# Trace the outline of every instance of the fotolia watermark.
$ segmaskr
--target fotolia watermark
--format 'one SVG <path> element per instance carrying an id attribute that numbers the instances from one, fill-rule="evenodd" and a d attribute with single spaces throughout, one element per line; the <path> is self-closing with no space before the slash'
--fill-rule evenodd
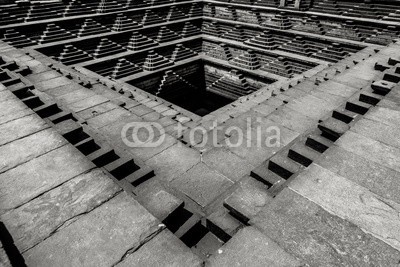
<path id="1" fill-rule="evenodd" d="M 262 118 L 256 118 L 255 122 L 253 118 L 247 118 L 245 123 L 240 126 L 234 125 L 228 126 L 223 124 L 219 125 L 215 120 L 212 127 L 207 128 L 200 125 L 193 128 L 189 128 L 179 123 L 171 129 L 169 133 L 174 133 L 174 136 L 178 136 L 187 145 L 199 148 L 207 146 L 216 147 L 239 147 L 243 146 L 260 148 L 265 147 L 269 148 L 280 147 L 281 143 L 281 131 L 279 127 L 270 123 L 262 123 Z M 156 122 L 132 122 L 126 124 L 121 131 L 121 137 L 123 141 L 128 147 L 135 148 L 141 147 L 144 148 L 149 148 L 161 146 L 165 140 L 166 129 L 160 124 Z"/>

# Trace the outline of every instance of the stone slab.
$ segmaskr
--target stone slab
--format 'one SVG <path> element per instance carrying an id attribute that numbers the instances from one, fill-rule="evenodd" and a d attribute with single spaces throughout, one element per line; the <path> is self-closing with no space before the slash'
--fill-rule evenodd
<path id="1" fill-rule="evenodd" d="M 72 81 L 67 78 L 62 76 L 63 77 L 52 78 L 54 79 L 46 80 L 41 82 L 35 83 L 35 88 L 41 91 L 44 91 L 61 86 L 66 85 L 73 83 Z"/>
<path id="2" fill-rule="evenodd" d="M 49 71 L 42 72 L 38 74 L 33 74 L 26 77 L 27 79 L 33 83 L 38 83 L 44 81 L 53 79 L 61 76 L 63 75 L 58 72 L 53 70 L 49 70 Z"/>
<path id="3" fill-rule="evenodd" d="M 51 129 L 46 129 L 36 133 L 7 144 L 0 147 L 0 173 L 4 172 L 21 164 L 64 145 L 67 141 L 61 137 L 58 133 Z"/>
<path id="4" fill-rule="evenodd" d="M 49 127 L 40 117 L 35 114 L 31 114 L 33 115 L 26 116 L 9 122 L 4 124 L 0 125 L 0 135 L 1 137 L 0 142 L 0 146 L 13 141 L 35 133 L 45 129 Z"/>
<path id="5" fill-rule="evenodd" d="M 234 183 L 224 176 L 217 172 L 211 169 L 203 163 L 199 163 L 185 173 L 181 175 L 172 182 L 171 185 L 178 190 L 182 192 L 186 195 L 192 199 L 201 206 L 204 207 L 211 203 L 211 202 L 226 190 Z"/>
<path id="6" fill-rule="evenodd" d="M 310 201 L 289 189 L 286 188 L 279 194 L 271 204 L 266 206 L 251 223 L 276 242 L 286 251 L 311 266 L 396 266 L 400 258 L 399 252 L 388 245 L 365 233 L 355 225 L 329 213 L 316 204 Z"/>
<path id="7" fill-rule="evenodd" d="M 95 93 L 92 91 L 88 89 L 81 87 L 83 88 L 74 91 L 70 93 L 64 94 L 61 96 L 59 96 L 57 100 L 61 103 L 67 104 L 69 106 L 73 103 L 83 101 L 81 100 L 87 99 L 93 96 L 95 96 Z"/>
<path id="8" fill-rule="evenodd" d="M 321 119 L 338 106 L 337 104 L 328 103 L 328 102 L 322 100 L 322 99 L 309 95 L 304 97 L 293 100 L 288 103 L 287 106 L 288 107 L 304 115 L 317 120 Z"/>
<path id="9" fill-rule="evenodd" d="M 0 91 L 0 103 L 11 99 L 16 100 L 17 100 L 17 98 L 11 91 L 5 90 L 4 91 Z"/>
<path id="10" fill-rule="evenodd" d="M 23 255 L 28 266 L 52 266 L 92 266 L 96 267 L 105 266 L 111 266 L 120 262 L 126 252 L 134 250 L 138 248 L 147 240 L 162 229 L 158 221 L 131 197 L 124 193 L 122 193 L 103 204 L 89 213 L 80 217 L 76 221 L 55 233 L 49 238 L 39 244 L 26 252 Z"/>
<path id="11" fill-rule="evenodd" d="M 400 204 L 400 196 L 397 189 L 400 188 L 400 173 L 374 162 L 350 152 L 349 152 L 335 145 L 324 153 L 320 160 L 316 161 L 317 164 L 366 188 L 372 192 L 385 198 L 393 201 Z"/>
<path id="12" fill-rule="evenodd" d="M 395 110 L 381 107 L 376 107 L 372 109 L 365 115 L 365 118 L 367 118 L 371 120 L 380 122 L 389 125 L 396 126 L 399 124 L 400 118 L 400 111 Z"/>
<path id="13" fill-rule="evenodd" d="M 400 149 L 392 147 L 382 143 L 353 132 L 348 130 L 336 143 L 337 145 L 348 151 L 387 167 L 395 170 L 400 172 Z"/>
<path id="14" fill-rule="evenodd" d="M 115 108 L 117 109 L 114 109 L 99 115 L 93 118 L 92 118 L 87 121 L 89 125 L 95 128 L 100 128 L 119 120 L 125 119 L 130 116 L 132 116 L 130 112 L 120 108 Z"/>
<path id="15" fill-rule="evenodd" d="M 94 95 L 92 96 L 87 98 L 80 101 L 78 101 L 70 105 L 69 106 L 69 107 L 73 112 L 77 112 L 99 105 L 108 101 L 110 101 L 108 99 L 102 96 L 98 95 Z"/>
<path id="16" fill-rule="evenodd" d="M 212 256 L 211 256 L 207 265 L 210 266 L 252 266 L 256 267 L 269 266 L 301 266 L 300 261 L 286 252 L 281 247 L 268 237 L 253 227 L 247 227 L 242 229 L 231 239 Z"/>
<path id="17" fill-rule="evenodd" d="M 175 236 L 168 230 L 163 230 L 163 231 L 143 245 L 140 249 L 129 255 L 120 263 L 116 267 L 142 266 L 183 266 L 187 267 L 196 266 L 203 266 L 201 260 L 186 246 Z"/>
<path id="18" fill-rule="evenodd" d="M 87 120 L 94 117 L 109 111 L 114 109 L 118 107 L 114 104 L 110 102 L 106 102 L 81 111 L 77 112 L 77 115 L 82 118 L 82 119 Z"/>
<path id="19" fill-rule="evenodd" d="M 65 145 L 41 156 L 37 157 L 6 172 L 0 174 L 0 201 L 0 211 L 12 209 L 25 203 L 43 193 L 93 168 L 94 164 L 89 161 L 76 149 L 69 145 Z"/>
<path id="20" fill-rule="evenodd" d="M 367 232 L 389 244 L 398 250 L 400 250 L 400 220 L 399 216 L 400 210 L 400 205 L 392 201 L 379 196 L 371 192 L 367 189 L 348 180 L 318 165 L 314 164 L 301 174 L 290 184 L 290 188 L 305 197 L 316 203 L 328 211 L 357 225 Z"/>
<path id="21" fill-rule="evenodd" d="M 102 170 L 96 169 L 87 173 L 81 175 L 41 195 L 27 203 L 2 215 L 0 217 L 13 237 L 14 243 L 18 248 L 21 253 L 41 242 L 48 237 L 60 227 L 65 225 L 76 219 L 80 215 L 87 213 L 97 207 L 102 203 L 107 201 L 121 190 Z"/>
<path id="22" fill-rule="evenodd" d="M 28 109 L 29 110 L 30 110 L 23 102 L 17 99 L 10 99 L 1 103 L 0 115 L 0 119 L 1 119 L 5 116 L 9 117 L 12 116 L 17 113 Z"/>
<path id="23" fill-rule="evenodd" d="M 284 106 L 281 108 L 269 115 L 268 118 L 269 119 L 277 123 L 279 123 L 286 127 L 299 133 L 302 133 L 308 131 L 312 128 L 315 128 L 317 124 L 318 120 L 311 118 L 291 109 L 288 107 Z"/>
<path id="24" fill-rule="evenodd" d="M 200 156 L 199 152 L 194 149 L 186 147 L 186 146 L 179 142 L 173 145 L 146 161 L 146 164 L 155 170 L 159 177 L 170 181 L 176 176 L 185 172 L 192 167 L 197 164 L 200 160 Z"/>
<path id="25" fill-rule="evenodd" d="M 141 184 L 137 187 L 138 191 L 139 200 L 146 208 L 148 210 L 157 218 L 162 221 L 171 213 L 180 206 L 184 204 L 183 201 L 166 191 L 159 181 L 158 182 L 157 177 L 154 177 Z"/>

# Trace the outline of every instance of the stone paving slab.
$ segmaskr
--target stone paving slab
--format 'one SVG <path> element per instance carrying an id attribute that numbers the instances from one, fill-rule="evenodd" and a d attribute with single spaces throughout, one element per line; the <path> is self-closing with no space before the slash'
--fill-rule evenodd
<path id="1" fill-rule="evenodd" d="M 235 182 L 240 180 L 244 176 L 249 174 L 255 167 L 249 164 L 243 159 L 234 154 L 228 150 L 224 148 L 214 148 L 204 153 L 203 158 L 204 163 L 211 168 L 216 170 L 227 177 L 231 180 Z"/>
<path id="2" fill-rule="evenodd" d="M 64 94 L 58 97 L 57 98 L 57 102 L 59 102 L 68 105 L 69 107 L 72 106 L 71 104 L 85 100 L 96 95 L 93 91 L 87 89 L 82 87 L 83 88 L 74 91 L 70 93 Z"/>
<path id="3" fill-rule="evenodd" d="M 95 117 L 90 119 L 87 121 L 89 125 L 95 128 L 100 128 L 117 121 L 125 119 L 133 115 L 130 112 L 120 108 L 115 108 L 117 109 L 114 109 L 99 115 Z"/>
<path id="4" fill-rule="evenodd" d="M 33 83 L 36 83 L 52 79 L 63 76 L 60 73 L 54 70 L 50 70 L 48 71 L 39 73 L 26 76 L 27 79 Z"/>
<path id="5" fill-rule="evenodd" d="M 10 91 L 6 90 L 2 90 L 4 91 L 0 91 L 0 103 L 1 103 L 8 100 L 15 99 L 15 100 L 17 99 L 15 95 Z"/>
<path id="6" fill-rule="evenodd" d="M 74 82 L 67 78 L 62 76 L 63 77 L 59 77 L 48 80 L 45 80 L 41 82 L 35 83 L 35 88 L 41 91 L 45 91 L 50 89 L 66 85 L 69 85 L 73 83 Z"/>
<path id="7" fill-rule="evenodd" d="M 90 119 L 94 117 L 112 110 L 118 107 L 114 104 L 110 102 L 106 102 L 101 104 L 100 104 L 84 110 L 77 112 L 77 115 L 83 119 L 86 120 Z"/>
<path id="8" fill-rule="evenodd" d="M 337 104 L 329 103 L 319 98 L 309 95 L 304 97 L 293 100 L 288 103 L 287 106 L 288 107 L 304 115 L 314 119 L 319 120 L 338 106 Z"/>
<path id="9" fill-rule="evenodd" d="M 4 172 L 43 154 L 47 153 L 55 149 L 64 145 L 67 141 L 61 137 L 58 133 L 51 129 L 46 129 L 31 135 L 7 144 L 0 147 L 0 173 Z"/>
<path id="10" fill-rule="evenodd" d="M 379 196 L 371 192 L 367 189 L 352 182 L 347 179 L 317 165 L 313 163 L 306 171 L 302 173 L 290 184 L 290 188 L 305 197 L 316 203 L 328 211 L 357 225 L 362 229 L 389 244 L 398 250 L 400 256 L 400 220 L 399 216 L 400 210 L 400 204 L 394 202 Z"/>
<path id="11" fill-rule="evenodd" d="M 194 149 L 186 147 L 186 146 L 179 142 L 173 145 L 146 161 L 146 164 L 156 171 L 159 177 L 164 179 L 170 181 L 179 175 L 185 172 L 191 168 L 195 165 L 200 161 L 200 153 Z"/>
<path id="12" fill-rule="evenodd" d="M 311 129 L 311 128 L 315 128 L 316 124 L 317 124 L 318 120 L 311 118 L 291 109 L 291 108 L 284 106 L 281 108 L 269 115 L 268 118 L 269 119 L 277 123 L 279 123 L 286 127 L 299 133 L 302 133 Z"/>
<path id="13" fill-rule="evenodd" d="M 121 190 L 103 171 L 96 169 L 70 180 L 37 197 L 24 205 L 10 211 L 0 217 L 13 237 L 14 241 L 20 252 L 23 252 L 37 244 L 48 237 L 60 227 L 76 219 L 80 215 L 87 213 L 95 208 L 102 203 L 107 201 Z"/>
<path id="14" fill-rule="evenodd" d="M 287 252 L 300 259 L 310 266 L 390 266 L 397 266 L 400 258 L 400 252 L 370 235 L 365 233 L 355 225 L 334 215 L 329 213 L 316 204 L 310 201 L 291 190 L 286 188 L 279 194 L 271 204 L 266 206 L 251 222 L 256 227 L 272 239 Z"/>
<path id="15" fill-rule="evenodd" d="M 156 234 L 162 229 L 158 221 L 131 197 L 125 193 L 121 193 L 88 214 L 82 216 L 71 224 L 59 230 L 50 237 L 36 246 L 24 253 L 23 255 L 28 266 L 92 266 L 96 267 L 105 266 L 111 266 L 120 262 L 124 255 L 129 251 L 134 251 Z"/>
<path id="16" fill-rule="evenodd" d="M 201 260 L 175 236 L 168 230 L 164 230 L 157 235 L 135 252 L 129 255 L 120 263 L 115 267 L 144 266 L 183 266 L 187 267 L 196 266 L 203 266 Z"/>
<path id="17" fill-rule="evenodd" d="M 94 96 L 89 97 L 80 101 L 74 102 L 73 104 L 69 105 L 69 108 L 74 112 L 78 112 L 101 104 L 109 101 L 108 99 L 102 96 L 98 95 L 94 95 Z"/>
<path id="18" fill-rule="evenodd" d="M 13 141 L 35 133 L 45 129 L 49 127 L 40 117 L 35 114 L 27 116 L 8 122 L 4 124 L 0 125 L 0 135 L 1 137 L 0 142 L 0 146 Z"/>
<path id="19" fill-rule="evenodd" d="M 400 149 L 392 147 L 382 143 L 353 132 L 348 130 L 336 143 L 337 145 L 348 151 L 392 169 L 396 171 L 400 171 Z"/>
<path id="20" fill-rule="evenodd" d="M 0 193 L 0 213 L 3 213 L 5 210 L 12 209 L 25 203 L 43 193 L 95 167 L 92 163 L 85 158 L 77 149 L 69 145 L 64 145 L 45 154 L 37 157 L 6 172 L 0 174 Z"/>
<path id="21" fill-rule="evenodd" d="M 198 204 L 203 207 L 207 206 L 209 204 L 217 197 L 228 189 L 234 183 L 226 177 L 222 175 L 216 171 L 211 169 L 203 163 L 199 163 L 185 173 L 179 176 L 179 177 L 172 181 L 171 185 L 175 188 L 184 193 Z"/>
<path id="22" fill-rule="evenodd" d="M 16 114 L 22 111 L 29 110 L 32 112 L 24 103 L 19 100 L 15 98 L 16 99 L 10 99 L 5 101 L 1 103 L 0 115 L 0 119 L 3 119 L 3 117 L 7 116 L 8 120 L 11 120 L 14 115 L 14 117 L 18 117 Z"/>
<path id="23" fill-rule="evenodd" d="M 376 107 L 372 109 L 365 115 L 365 118 L 382 123 L 389 125 L 396 126 L 397 126 L 400 120 L 400 111 L 395 110 L 381 107 Z"/>
<path id="24" fill-rule="evenodd" d="M 286 252 L 277 244 L 267 236 L 263 234 L 253 227 L 247 227 L 240 230 L 236 235 L 217 251 L 215 255 L 211 256 L 206 266 L 252 266 L 256 267 L 269 266 L 289 266 L 302 266 L 299 260 Z"/>
<path id="25" fill-rule="evenodd" d="M 81 87 L 80 85 L 75 83 L 70 83 L 72 84 L 62 85 L 51 89 L 45 90 L 46 94 L 50 95 L 56 98 L 60 97 L 67 94 L 72 93 L 74 92 L 82 89 L 82 85 Z"/>

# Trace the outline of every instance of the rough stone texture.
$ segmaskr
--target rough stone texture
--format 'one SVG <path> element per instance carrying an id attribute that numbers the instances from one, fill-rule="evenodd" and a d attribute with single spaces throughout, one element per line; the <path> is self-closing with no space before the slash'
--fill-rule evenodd
<path id="1" fill-rule="evenodd" d="M 335 145 L 326 151 L 321 159 L 316 162 L 323 167 L 364 187 L 372 192 L 385 198 L 400 203 L 400 197 L 398 189 L 400 186 L 400 173 L 374 162 L 347 151 Z"/>
<path id="2" fill-rule="evenodd" d="M 256 267 L 267 266 L 301 266 L 301 262 L 283 250 L 281 247 L 268 237 L 252 227 L 247 227 L 242 229 L 210 258 L 207 266 L 252 266 Z"/>
<path id="3" fill-rule="evenodd" d="M 290 186 L 295 191 L 301 195 L 311 200 L 330 212 L 353 223 L 399 250 L 400 250 L 400 221 L 399 217 L 400 209 L 400 205 L 392 201 L 379 196 L 362 187 L 315 164 L 313 164 L 303 173 L 298 176 Z"/>
<path id="4" fill-rule="evenodd" d="M 142 266 L 185 266 L 189 267 L 194 266 L 202 266 L 201 260 L 186 246 L 167 229 L 161 232 L 133 253 L 129 255 L 120 263 L 116 267 Z"/>
<path id="5" fill-rule="evenodd" d="M 77 219 L 78 216 L 87 213 L 102 203 L 107 201 L 120 191 L 119 187 L 98 168 L 88 173 L 83 174 L 41 195 L 29 202 L 5 214 L 0 217 L 13 237 L 14 241 L 20 252 L 25 251 L 48 237 L 61 227 Z"/>
<path id="6" fill-rule="evenodd" d="M 203 158 L 204 163 L 211 168 L 216 170 L 227 177 L 233 181 L 237 181 L 244 176 L 249 174 L 251 170 L 255 168 L 255 167 L 249 164 L 244 160 L 224 148 L 214 148 L 204 153 Z"/>
<path id="7" fill-rule="evenodd" d="M 284 189 L 275 199 L 271 204 L 267 206 L 251 222 L 264 233 L 273 239 L 281 247 L 286 251 L 302 260 L 311 266 L 397 266 L 400 259 L 400 252 L 359 229 L 357 226 L 349 222 L 329 213 L 316 204 L 310 201 L 289 189 Z"/>
<path id="8" fill-rule="evenodd" d="M 95 128 L 100 128 L 109 124 L 127 117 L 131 116 L 131 113 L 125 110 L 118 108 L 105 113 L 88 120 L 88 124 L 91 126 Z"/>
<path id="9" fill-rule="evenodd" d="M 397 171 L 400 171 L 400 161 L 398 160 L 400 157 L 400 149 L 389 146 L 382 143 L 355 133 L 351 131 L 347 131 L 336 143 L 337 145 L 347 150 L 360 156 Z"/>
<path id="10" fill-rule="evenodd" d="M 204 207 L 212 201 L 222 193 L 234 183 L 224 176 L 213 170 L 208 167 L 203 163 L 199 163 L 185 173 L 174 180 L 171 184 L 174 188 L 178 189 L 192 199 L 197 203 L 203 207 Z"/>
<path id="11" fill-rule="evenodd" d="M 110 266 L 119 262 L 127 252 L 133 251 L 139 247 L 160 230 L 159 222 L 132 198 L 125 193 L 121 193 L 109 201 L 103 204 L 88 214 L 81 217 L 71 224 L 61 229 L 49 238 L 23 254 L 23 255 L 28 266 Z"/>
<path id="12" fill-rule="evenodd" d="M 26 116 L 9 122 L 1 125 L 0 128 L 0 136 L 2 137 L 0 141 L 0 146 L 10 142 L 21 138 L 42 130 L 49 127 L 39 116 L 35 115 L 29 115 L 31 116 Z"/>
<path id="13" fill-rule="evenodd" d="M 0 147 L 0 173 L 32 159 L 57 148 L 65 144 L 66 140 L 64 139 L 53 130 L 51 129 L 47 129 L 17 140 Z"/>
<path id="14" fill-rule="evenodd" d="M 147 164 L 155 170 L 160 177 L 163 177 L 169 181 L 170 181 L 176 176 L 185 172 L 191 168 L 195 165 L 200 161 L 200 157 L 199 153 L 195 150 L 187 147 L 179 142 L 153 157 L 146 162 Z"/>
<path id="15" fill-rule="evenodd" d="M 138 193 L 140 200 L 139 200 L 151 213 L 153 215 L 161 221 L 165 219 L 170 213 L 180 206 L 184 204 L 184 202 L 178 198 L 166 191 L 165 190 L 155 176 L 147 181 L 141 184 L 137 187 Z"/>
<path id="16" fill-rule="evenodd" d="M 400 111 L 395 110 L 381 107 L 378 107 L 371 109 L 364 117 L 372 120 L 375 121 L 389 125 L 398 126 L 398 122 L 400 121 Z"/>
<path id="17" fill-rule="evenodd" d="M 287 107 L 282 107 L 276 111 L 271 114 L 268 118 L 273 121 L 277 123 L 281 123 L 284 126 L 299 133 L 302 133 L 309 130 L 309 129 L 313 127 L 317 124 L 317 120 L 311 118 L 307 116 L 303 115 L 298 112 L 291 109 Z"/>
<path id="18" fill-rule="evenodd" d="M 88 161 L 80 152 L 70 145 L 65 145 L 48 153 L 33 159 L 10 170 L 4 173 L 0 174 L 0 214 L 7 210 L 21 205 L 41 194 L 93 168 L 95 165 Z"/>

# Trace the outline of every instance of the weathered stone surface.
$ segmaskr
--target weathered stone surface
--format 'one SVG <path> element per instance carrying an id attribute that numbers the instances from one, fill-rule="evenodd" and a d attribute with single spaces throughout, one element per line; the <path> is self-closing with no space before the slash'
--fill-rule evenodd
<path id="1" fill-rule="evenodd" d="M 77 112 L 78 115 L 83 119 L 87 120 L 94 117 L 109 111 L 114 109 L 118 107 L 114 104 L 110 102 L 106 102 L 81 111 Z"/>
<path id="2" fill-rule="evenodd" d="M 3 267 L 12 267 L 11 263 L 0 241 L 0 266 Z"/>
<path id="3" fill-rule="evenodd" d="M 80 175 L 23 205 L 4 214 L 0 217 L 13 237 L 15 244 L 21 252 L 25 251 L 47 238 L 60 227 L 72 222 L 80 215 L 87 213 L 95 208 L 102 203 L 107 201 L 115 195 L 120 189 L 103 171 L 96 169 L 85 174 Z"/>
<path id="4" fill-rule="evenodd" d="M 234 183 L 224 176 L 213 170 L 208 167 L 203 163 L 199 163 L 185 173 L 180 176 L 173 181 L 171 185 L 182 192 L 188 196 L 201 206 L 204 207 L 212 201 L 222 193 Z"/>
<path id="5" fill-rule="evenodd" d="M 39 89 L 39 90 L 43 91 L 65 85 L 68 85 L 72 83 L 72 81 L 65 77 L 59 77 L 43 81 L 35 84 L 35 88 Z"/>
<path id="6" fill-rule="evenodd" d="M 400 209 L 400 205 L 392 201 L 379 196 L 360 186 L 338 175 L 315 164 L 313 164 L 304 172 L 297 177 L 294 182 L 290 184 L 290 188 L 319 205 L 330 212 L 355 224 L 383 241 L 400 250 L 400 221 L 399 217 Z"/>
<path id="7" fill-rule="evenodd" d="M 92 91 L 85 88 L 81 88 L 83 89 L 77 90 L 67 94 L 63 94 L 63 95 L 58 97 L 58 101 L 61 103 L 68 104 L 66 105 L 71 104 L 77 102 L 81 102 L 79 101 L 85 100 L 95 95 L 96 94 Z"/>
<path id="8" fill-rule="evenodd" d="M 5 91 L 0 91 L 0 103 L 8 100 L 15 100 L 17 99 L 15 95 L 11 92 L 7 90 L 3 90 Z"/>
<path id="9" fill-rule="evenodd" d="M 4 115 L 5 116 L 9 117 L 16 116 L 15 114 L 21 111 L 28 110 L 29 110 L 25 104 L 19 100 L 15 99 L 10 99 L 1 103 L 2 108 L 0 110 L 0 119 L 3 119 Z"/>
<path id="10" fill-rule="evenodd" d="M 242 229 L 210 258 L 208 264 L 210 266 L 252 266 L 256 267 L 267 266 L 301 266 L 300 261 L 286 252 L 281 247 L 268 237 L 252 227 L 247 227 Z"/>
<path id="11" fill-rule="evenodd" d="M 123 192 L 109 201 L 103 204 L 86 215 L 83 215 L 74 222 L 58 231 L 50 237 L 33 248 L 24 253 L 23 255 L 28 266 L 111 266 L 119 262 L 126 252 L 135 250 L 148 239 L 162 229 L 158 221 L 131 197 Z"/>
<path id="12" fill-rule="evenodd" d="M 398 126 L 398 122 L 400 121 L 400 111 L 390 109 L 381 107 L 376 107 L 372 109 L 365 115 L 365 118 L 367 118 L 371 120 L 380 122 L 386 124 L 396 126 Z"/>
<path id="13" fill-rule="evenodd" d="M 367 119 L 362 119 L 355 124 L 351 129 L 352 131 L 364 136 L 391 146 L 395 147 L 400 148 L 400 127 L 398 124 L 397 126 L 384 124 L 378 121 L 374 121 Z"/>
<path id="14" fill-rule="evenodd" d="M 28 116 L 34 113 L 31 109 L 27 108 L 23 109 L 21 109 L 21 110 L 6 114 L 2 116 L 1 114 L 0 116 L 0 125 L 14 120 L 20 118 L 25 117 L 23 116 Z M 1 110 L 0 112 L 1 113 Z"/>
<path id="15" fill-rule="evenodd" d="M 120 263 L 116 267 L 141 266 L 188 266 L 186 267 L 195 266 L 202 266 L 201 260 L 186 246 L 175 236 L 168 230 L 163 230 L 163 231 L 143 245 L 140 249 L 129 255 Z"/>
<path id="16" fill-rule="evenodd" d="M 321 84 L 317 87 L 316 86 L 316 90 L 329 93 L 330 94 L 336 95 L 348 98 L 358 91 L 356 88 L 344 85 L 331 80 Z"/>
<path id="17" fill-rule="evenodd" d="M 353 224 L 329 213 L 316 204 L 310 201 L 289 189 L 284 189 L 275 199 L 271 204 L 265 207 L 251 223 L 274 240 L 281 247 L 286 251 L 302 260 L 311 266 L 396 266 L 400 258 L 400 253 L 388 245 L 365 233 Z"/>
<path id="18" fill-rule="evenodd" d="M 80 101 L 75 102 L 69 106 L 70 109 L 75 112 L 78 112 L 92 107 L 106 102 L 109 101 L 108 99 L 102 96 L 98 95 L 94 95 L 94 96 L 89 97 Z"/>
<path id="19" fill-rule="evenodd" d="M 400 173 L 379 164 L 357 155 L 335 145 L 324 153 L 322 158 L 316 162 L 317 164 L 366 188 L 372 192 L 385 198 L 400 203 L 400 195 L 398 189 L 400 186 Z"/>
<path id="20" fill-rule="evenodd" d="M 277 123 L 281 123 L 284 126 L 299 133 L 302 133 L 316 127 L 317 121 L 317 120 L 301 114 L 300 113 L 289 108 L 285 106 L 284 106 L 271 114 L 268 118 L 269 119 Z"/>
<path id="21" fill-rule="evenodd" d="M 6 210 L 11 209 L 23 204 L 37 196 L 63 183 L 68 180 L 85 172 L 95 166 L 83 156 L 80 152 L 70 145 L 65 145 L 41 156 L 37 157 L 6 172 L 0 174 L 0 214 Z"/>
<path id="22" fill-rule="evenodd" d="M 180 206 L 184 204 L 183 201 L 166 191 L 157 179 L 157 177 L 154 177 L 141 184 L 137 188 L 138 192 L 139 200 L 151 213 L 153 215 L 161 221 L 162 221 L 173 211 Z"/>
<path id="23" fill-rule="evenodd" d="M 267 189 L 268 189 L 265 185 L 250 177 L 245 177 L 238 185 L 238 186 L 227 199 L 225 199 L 224 203 L 246 217 L 250 219 L 257 215 L 264 206 L 271 202 L 273 198 L 267 193 Z"/>
<path id="24" fill-rule="evenodd" d="M 337 105 L 323 101 L 322 99 L 309 95 L 307 95 L 307 96 L 290 101 L 286 106 L 304 115 L 317 120 L 321 119 L 325 115 L 329 112 L 337 107 Z"/>
<path id="25" fill-rule="evenodd" d="M 1 138 L 0 142 L 0 146 L 10 142 L 32 134 L 45 129 L 49 127 L 40 117 L 34 114 L 35 115 L 26 116 L 12 121 L 1 125 L 0 128 L 0 134 Z"/>
<path id="26" fill-rule="evenodd" d="M 111 110 L 88 120 L 88 124 L 93 127 L 98 128 L 100 128 L 114 122 L 128 117 L 131 116 L 131 113 L 125 110 L 120 108 L 116 108 L 116 109 Z"/>
<path id="27" fill-rule="evenodd" d="M 392 147 L 382 143 L 353 132 L 349 131 L 341 137 L 336 143 L 339 146 L 347 150 L 360 156 L 397 171 L 400 171 L 400 149 Z"/>
<path id="28" fill-rule="evenodd" d="M 164 178 L 170 181 L 176 176 L 185 172 L 192 167 L 197 164 L 200 160 L 200 154 L 194 149 L 188 148 L 178 141 L 178 143 L 170 147 L 146 161 L 149 166 L 154 169 L 159 176 Z"/>
<path id="29" fill-rule="evenodd" d="M 37 83 L 43 81 L 50 80 L 59 77 L 63 76 L 58 72 L 53 70 L 49 70 L 49 71 L 38 73 L 40 74 L 33 74 L 28 76 L 27 79 L 33 83 Z"/>
<path id="30" fill-rule="evenodd" d="M 211 168 L 216 170 L 227 177 L 233 181 L 237 181 L 244 176 L 249 174 L 255 167 L 249 164 L 243 159 L 230 152 L 230 151 L 224 148 L 214 148 L 204 153 L 203 158 L 203 162 Z"/>
<path id="31" fill-rule="evenodd" d="M 7 144 L 0 147 L 0 173 L 32 159 L 66 144 L 66 140 L 61 137 L 58 133 L 51 129 L 46 129 L 44 130 L 23 138 Z"/>

